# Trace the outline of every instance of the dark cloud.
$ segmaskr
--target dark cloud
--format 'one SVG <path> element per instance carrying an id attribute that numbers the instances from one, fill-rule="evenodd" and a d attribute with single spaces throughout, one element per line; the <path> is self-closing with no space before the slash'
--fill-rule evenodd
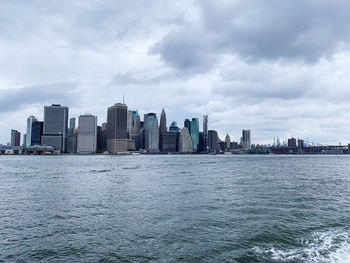
<path id="1" fill-rule="evenodd" d="M 65 104 L 67 105 L 72 104 L 76 101 L 78 97 L 76 91 L 77 85 L 74 83 L 53 83 L 51 84 L 44 84 L 24 87 L 20 88 L 2 89 L 0 91 L 1 94 L 0 99 L 0 112 L 4 112 L 15 111 L 21 108 L 32 104 L 39 103 L 52 103 Z"/>
<path id="2" fill-rule="evenodd" d="M 265 1 L 261 0 L 245 1 L 206 1 L 197 1 L 201 16 L 196 23 L 191 23 L 171 31 L 159 42 L 152 48 L 152 52 L 159 54 L 165 63 L 179 70 L 206 71 L 218 60 L 220 55 L 237 55 L 250 63 L 263 60 L 294 61 L 303 61 L 312 64 L 322 58 L 330 57 L 341 48 L 347 46 L 350 38 L 350 25 L 349 20 L 350 6 L 343 1 L 337 0 L 331 2 L 327 1 L 298 0 L 294 1 L 280 0 Z"/>

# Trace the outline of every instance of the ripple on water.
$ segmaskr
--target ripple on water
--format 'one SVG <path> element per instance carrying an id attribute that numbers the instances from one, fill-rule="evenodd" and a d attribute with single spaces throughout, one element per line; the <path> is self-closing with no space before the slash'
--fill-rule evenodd
<path id="1" fill-rule="evenodd" d="M 311 263 L 315 262 L 320 263 L 350 263 L 350 235 L 349 231 L 343 230 L 330 230 L 325 232 L 316 232 L 312 234 L 310 238 L 300 240 L 298 247 L 286 249 L 287 248 L 280 248 L 280 244 L 264 246 L 258 246 L 253 249 L 257 256 L 265 259 L 266 260 L 274 260 L 277 262 L 307 262 Z"/>

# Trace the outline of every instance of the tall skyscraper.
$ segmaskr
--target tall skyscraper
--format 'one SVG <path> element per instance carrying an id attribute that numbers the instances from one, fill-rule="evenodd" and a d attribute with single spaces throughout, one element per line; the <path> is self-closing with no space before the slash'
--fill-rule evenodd
<path id="1" fill-rule="evenodd" d="M 37 121 L 37 119 L 33 116 L 31 116 L 27 118 L 27 131 L 26 135 L 27 133 L 25 144 L 25 146 L 31 146 L 32 144 L 31 140 L 32 138 L 32 126 L 33 122 Z"/>
<path id="2" fill-rule="evenodd" d="M 160 150 L 162 152 L 176 152 L 177 148 L 177 132 L 172 132 L 168 131 L 170 132 L 161 132 L 160 135 L 160 142 L 159 140 Z"/>
<path id="3" fill-rule="evenodd" d="M 208 143 L 209 151 L 213 152 L 216 151 L 217 151 L 218 145 L 219 140 L 217 132 L 214 130 L 208 130 Z"/>
<path id="4" fill-rule="evenodd" d="M 102 123 L 102 125 L 98 130 L 97 146 L 97 150 L 98 152 L 102 152 L 106 151 L 107 133 L 107 123 Z"/>
<path id="5" fill-rule="evenodd" d="M 293 148 L 297 147 L 296 140 L 293 136 L 292 138 L 288 139 L 288 146 L 289 148 Z"/>
<path id="6" fill-rule="evenodd" d="M 21 133 L 17 130 L 12 129 L 11 132 L 11 146 L 20 146 L 20 143 Z"/>
<path id="7" fill-rule="evenodd" d="M 97 139 L 97 117 L 90 114 L 86 114 L 84 115 L 80 115 L 79 118 L 78 134 L 77 143 L 77 152 L 80 153 L 95 153 L 96 151 Z"/>
<path id="8" fill-rule="evenodd" d="M 249 130 L 242 130 L 242 147 L 245 149 L 251 149 L 251 131 Z"/>
<path id="9" fill-rule="evenodd" d="M 166 114 L 163 108 L 162 110 L 160 120 L 160 133 L 165 132 L 167 132 L 166 119 Z"/>
<path id="10" fill-rule="evenodd" d="M 119 152 L 127 152 L 127 105 L 118 103 L 108 108 L 107 115 L 107 151 L 111 153 L 115 154 Z"/>
<path id="11" fill-rule="evenodd" d="M 184 127 L 188 128 L 189 132 L 190 130 L 190 120 L 189 119 L 185 119 L 184 123 Z"/>
<path id="12" fill-rule="evenodd" d="M 66 141 L 68 129 L 68 111 L 69 111 L 68 107 L 57 104 L 52 104 L 52 106 L 44 106 L 44 124 L 42 140 L 42 145 L 51 146 L 60 151 L 61 152 L 66 152 Z"/>
<path id="13" fill-rule="evenodd" d="M 149 113 L 144 115 L 144 119 L 145 139 L 145 149 L 148 151 L 159 151 L 159 132 L 158 121 L 157 117 L 155 113 Z"/>
<path id="14" fill-rule="evenodd" d="M 203 135 L 206 136 L 208 135 L 208 117 L 209 116 L 205 115 L 203 117 Z"/>
<path id="15" fill-rule="evenodd" d="M 40 121 L 35 121 L 32 123 L 31 134 L 31 144 L 29 144 L 33 146 L 36 145 L 41 145 L 41 137 L 43 134 L 43 130 L 44 122 Z M 27 136 L 28 138 L 28 133 Z"/>
<path id="16" fill-rule="evenodd" d="M 226 145 L 225 144 L 225 149 L 230 149 L 231 145 L 230 136 L 227 134 L 225 138 L 225 143 Z"/>
<path id="17" fill-rule="evenodd" d="M 197 118 L 192 118 L 192 121 L 190 123 L 190 133 L 193 144 L 193 151 L 196 152 L 198 151 L 199 145 L 199 123 Z"/>
<path id="18" fill-rule="evenodd" d="M 207 150 L 208 146 L 208 117 L 209 116 L 205 115 L 203 117 L 203 130 L 204 146 L 205 150 Z"/>
<path id="19" fill-rule="evenodd" d="M 76 118 L 72 117 L 74 118 L 70 118 L 69 123 L 68 134 L 73 134 L 74 132 L 75 127 L 76 129 Z"/>
<path id="20" fill-rule="evenodd" d="M 186 153 L 194 152 L 193 151 L 193 144 L 189 131 L 187 127 L 183 127 L 185 128 L 181 129 L 179 137 L 179 152 Z"/>

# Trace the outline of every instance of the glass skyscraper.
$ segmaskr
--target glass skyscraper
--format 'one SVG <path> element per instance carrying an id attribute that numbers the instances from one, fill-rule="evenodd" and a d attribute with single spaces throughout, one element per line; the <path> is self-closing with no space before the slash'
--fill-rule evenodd
<path id="1" fill-rule="evenodd" d="M 155 113 L 149 113 L 144 115 L 144 119 L 145 139 L 145 147 L 147 151 L 159 151 L 159 132 L 158 121 L 157 117 Z"/>
<path id="2" fill-rule="evenodd" d="M 193 142 L 193 151 L 196 152 L 198 151 L 199 147 L 199 125 L 198 118 L 192 118 L 192 121 L 190 123 L 190 132 L 191 138 Z"/>

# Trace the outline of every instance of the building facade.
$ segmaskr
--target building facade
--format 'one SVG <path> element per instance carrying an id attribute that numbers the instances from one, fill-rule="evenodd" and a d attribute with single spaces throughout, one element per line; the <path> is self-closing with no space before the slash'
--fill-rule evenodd
<path id="1" fill-rule="evenodd" d="M 31 127 L 31 144 L 29 145 L 33 146 L 37 145 L 41 145 L 41 138 L 43 134 L 43 130 L 44 122 L 40 121 L 33 121 Z M 27 136 L 28 138 L 28 133 Z"/>
<path id="2" fill-rule="evenodd" d="M 20 146 L 20 143 L 21 133 L 17 130 L 12 129 L 11 132 L 11 146 Z"/>
<path id="3" fill-rule="evenodd" d="M 176 152 L 178 147 L 177 144 L 178 143 L 177 138 L 178 140 L 177 132 L 163 132 L 161 133 L 160 134 L 160 151 L 163 152 Z"/>
<path id="4" fill-rule="evenodd" d="M 243 149 L 251 149 L 251 131 L 249 130 L 242 130 L 242 145 Z"/>
<path id="5" fill-rule="evenodd" d="M 26 140 L 24 144 L 24 146 L 31 146 L 33 145 L 31 140 L 32 138 L 32 126 L 33 122 L 37 121 L 36 117 L 32 116 L 31 116 L 27 118 L 27 131 Z"/>
<path id="6" fill-rule="evenodd" d="M 183 127 L 185 128 L 181 129 L 179 137 L 179 152 L 186 153 L 192 153 L 193 151 L 193 144 L 189 131 L 187 127 Z"/>
<path id="7" fill-rule="evenodd" d="M 80 115 L 79 118 L 78 134 L 77 141 L 77 152 L 80 153 L 94 153 L 96 152 L 97 142 L 97 116 L 94 116 L 90 114 L 86 114 L 84 115 Z"/>
<path id="8" fill-rule="evenodd" d="M 44 123 L 43 134 L 41 140 L 41 144 L 44 146 L 52 146 L 57 150 L 61 152 L 66 152 L 68 127 L 68 111 L 69 111 L 68 107 L 57 104 L 53 104 L 52 106 L 44 106 Z"/>
<path id="9" fill-rule="evenodd" d="M 167 132 L 166 118 L 166 114 L 163 108 L 162 110 L 160 120 L 160 129 L 159 127 L 160 133 L 165 132 Z"/>
<path id="10" fill-rule="evenodd" d="M 157 117 L 155 113 L 149 113 L 144 115 L 144 119 L 145 139 L 145 148 L 147 151 L 151 151 L 155 152 L 159 151 L 159 132 L 158 121 Z"/>
<path id="11" fill-rule="evenodd" d="M 121 152 L 127 152 L 127 105 L 118 103 L 108 108 L 107 115 L 107 151 L 114 154 Z"/>
<path id="12" fill-rule="evenodd" d="M 219 140 L 218 136 L 217 131 L 213 130 L 208 130 L 208 144 L 209 150 L 210 152 L 214 152 L 217 151 L 218 147 Z"/>
<path id="13" fill-rule="evenodd" d="M 197 118 L 192 118 L 191 122 L 190 123 L 190 133 L 193 144 L 193 150 L 194 152 L 198 152 L 199 148 L 199 123 Z"/>

